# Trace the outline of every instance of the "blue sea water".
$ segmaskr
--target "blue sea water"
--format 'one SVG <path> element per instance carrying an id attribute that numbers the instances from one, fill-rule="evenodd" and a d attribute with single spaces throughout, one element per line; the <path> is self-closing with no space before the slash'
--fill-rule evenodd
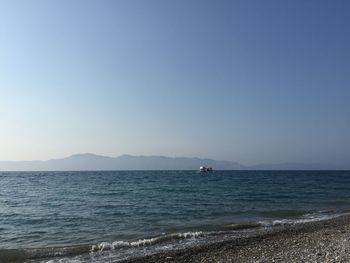
<path id="1" fill-rule="evenodd" d="M 0 262 L 15 260 L 34 262 L 109 262 L 105 259 L 116 261 L 131 256 L 139 256 L 146 251 L 137 248 L 148 246 L 153 247 L 153 251 L 176 248 L 175 244 L 188 245 L 205 240 L 206 233 L 216 233 L 224 230 L 233 232 L 257 226 L 313 220 L 317 220 L 348 212 L 350 208 L 350 171 L 215 171 L 211 173 L 199 173 L 195 171 L 85 171 L 83 172 L 0 172 Z"/>

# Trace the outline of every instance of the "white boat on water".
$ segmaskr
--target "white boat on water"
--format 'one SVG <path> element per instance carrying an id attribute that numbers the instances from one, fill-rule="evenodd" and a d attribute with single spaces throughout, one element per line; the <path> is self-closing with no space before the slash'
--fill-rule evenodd
<path id="1" fill-rule="evenodd" d="M 211 172 L 214 170 L 210 167 L 201 166 L 199 169 L 199 172 Z"/>

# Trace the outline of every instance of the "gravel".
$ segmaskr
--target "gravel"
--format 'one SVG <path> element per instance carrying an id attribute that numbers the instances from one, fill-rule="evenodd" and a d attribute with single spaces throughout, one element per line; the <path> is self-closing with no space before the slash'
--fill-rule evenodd
<path id="1" fill-rule="evenodd" d="M 237 263 L 242 262 L 253 262 L 257 263 L 274 262 L 350 262 L 350 216 L 346 215 L 332 219 L 322 221 L 297 224 L 280 229 L 259 233 L 253 236 L 225 241 L 178 250 L 168 252 L 164 252 L 148 256 L 121 261 L 124 263 L 175 262 L 211 262 L 220 263 L 233 262 Z"/>

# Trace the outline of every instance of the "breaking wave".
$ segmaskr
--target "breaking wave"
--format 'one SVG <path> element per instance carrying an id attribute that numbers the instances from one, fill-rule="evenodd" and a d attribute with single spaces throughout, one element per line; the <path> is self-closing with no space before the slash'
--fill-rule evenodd
<path id="1" fill-rule="evenodd" d="M 169 241 L 183 239 L 197 238 L 205 235 L 204 234 L 203 232 L 199 231 L 200 232 L 194 232 L 176 233 L 149 238 L 142 239 L 135 241 L 115 241 L 111 243 L 107 242 L 101 242 L 101 243 L 97 245 L 93 245 L 91 248 L 91 252 L 103 251 L 117 249 L 119 248 L 132 247 L 149 246 Z"/>
<path id="2" fill-rule="evenodd" d="M 111 242 L 106 241 L 95 244 L 86 244 L 69 246 L 36 248 L 26 249 L 0 249 L 0 262 L 58 263 L 65 262 L 73 263 L 90 262 L 105 262 L 106 258 L 113 259 L 113 262 L 125 258 L 144 255 L 147 253 L 154 253 L 161 250 L 182 248 L 197 242 L 206 242 L 223 240 L 222 236 L 234 237 L 234 233 L 242 233 L 245 231 L 251 231 L 250 234 L 263 229 L 279 226 L 309 222 L 326 220 L 350 213 L 337 213 L 326 211 L 325 212 L 305 214 L 299 217 L 295 218 L 272 220 L 264 220 L 256 222 L 247 222 L 227 224 L 214 226 L 208 231 L 191 231 L 166 234 L 142 239 L 128 241 L 122 240 L 118 240 Z"/>

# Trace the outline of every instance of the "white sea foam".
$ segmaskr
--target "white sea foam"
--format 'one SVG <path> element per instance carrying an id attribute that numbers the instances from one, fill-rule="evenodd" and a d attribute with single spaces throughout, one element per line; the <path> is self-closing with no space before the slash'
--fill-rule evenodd
<path id="1" fill-rule="evenodd" d="M 271 221 L 267 220 L 259 221 L 260 224 L 265 227 L 278 226 L 305 223 L 310 222 L 314 222 L 326 220 L 338 217 L 342 215 L 348 214 L 349 213 L 333 214 L 316 213 L 312 214 L 306 214 L 303 216 L 299 218 L 293 219 L 285 219 L 273 220 Z"/>
<path id="2" fill-rule="evenodd" d="M 159 243 L 160 243 L 172 240 L 181 239 L 189 239 L 193 238 L 195 239 L 203 236 L 204 234 L 203 232 L 199 231 L 195 232 L 174 233 L 169 235 L 165 235 L 149 238 L 142 239 L 130 242 L 126 241 L 119 240 L 112 243 L 106 242 L 102 242 L 97 245 L 93 245 L 91 248 L 91 252 L 95 252 L 102 251 L 112 250 L 120 248 L 132 247 L 149 246 Z"/>
<path id="3" fill-rule="evenodd" d="M 109 250 L 113 248 L 112 244 L 107 242 L 101 242 L 98 246 L 98 248 L 100 251 Z"/>
<path id="4" fill-rule="evenodd" d="M 195 232 L 188 232 L 175 234 L 177 235 L 181 238 L 186 238 L 184 239 L 191 238 L 196 238 L 200 237 L 204 235 L 202 231 L 199 231 Z"/>
<path id="5" fill-rule="evenodd" d="M 58 259 L 56 260 L 50 260 L 44 263 L 81 263 L 82 261 L 78 259 Z"/>
<path id="6" fill-rule="evenodd" d="M 161 237 L 156 237 L 154 238 L 144 239 L 132 242 L 130 242 L 130 245 L 133 246 L 144 246 L 151 245 L 157 242 L 158 241 L 160 241 Z"/>
<path id="7" fill-rule="evenodd" d="M 131 244 L 129 242 L 123 241 L 114 241 L 112 244 L 112 245 L 114 249 L 123 247 L 127 247 Z"/>

